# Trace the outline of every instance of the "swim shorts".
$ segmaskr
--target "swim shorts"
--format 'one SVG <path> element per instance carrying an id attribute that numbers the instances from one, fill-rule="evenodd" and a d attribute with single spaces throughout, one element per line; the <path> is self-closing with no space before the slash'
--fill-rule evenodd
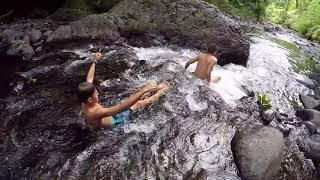
<path id="1" fill-rule="evenodd" d="M 112 127 L 114 127 L 120 124 L 123 124 L 129 120 L 131 115 L 132 111 L 133 110 L 130 109 L 126 110 L 116 115 L 112 116 Z"/>

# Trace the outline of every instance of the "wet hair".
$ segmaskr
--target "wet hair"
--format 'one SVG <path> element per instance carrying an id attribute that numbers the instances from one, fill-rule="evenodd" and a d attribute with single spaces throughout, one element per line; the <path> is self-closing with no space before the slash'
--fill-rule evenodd
<path id="1" fill-rule="evenodd" d="M 79 84 L 77 90 L 78 97 L 81 103 L 86 103 L 88 99 L 92 96 L 96 88 L 94 84 L 87 82 L 83 82 Z"/>
<path id="2" fill-rule="evenodd" d="M 208 52 L 212 54 L 216 53 L 217 51 L 218 53 L 218 47 L 214 44 L 210 44 L 208 47 Z"/>

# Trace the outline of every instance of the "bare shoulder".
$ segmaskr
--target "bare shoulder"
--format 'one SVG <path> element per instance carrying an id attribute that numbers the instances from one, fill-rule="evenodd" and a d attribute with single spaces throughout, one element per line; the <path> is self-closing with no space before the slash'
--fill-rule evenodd
<path id="1" fill-rule="evenodd" d="M 199 60 L 197 61 L 202 61 L 206 59 L 206 54 L 202 53 L 201 53 L 197 56 L 195 57 Z"/>
<path id="2" fill-rule="evenodd" d="M 84 112 L 85 115 L 87 120 L 97 119 L 97 118 L 99 114 L 99 113 L 103 107 L 100 105 L 98 104 L 94 106 L 89 108 L 86 108 Z"/>
<path id="3" fill-rule="evenodd" d="M 196 57 L 200 58 L 205 56 L 207 54 L 201 53 Z"/>
<path id="4" fill-rule="evenodd" d="M 211 55 L 210 57 L 210 61 L 215 64 L 216 64 L 218 60 L 217 59 L 216 57 Z"/>

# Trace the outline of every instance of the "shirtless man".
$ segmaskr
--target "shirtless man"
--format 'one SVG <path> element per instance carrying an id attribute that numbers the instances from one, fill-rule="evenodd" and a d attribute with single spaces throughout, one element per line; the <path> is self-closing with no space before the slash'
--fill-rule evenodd
<path id="1" fill-rule="evenodd" d="M 203 53 L 192 59 L 191 59 L 186 63 L 185 68 L 186 69 L 192 64 L 196 62 L 198 62 L 197 65 L 195 72 L 192 73 L 198 78 L 203 80 L 207 80 L 209 83 L 213 83 L 217 82 L 222 78 L 218 76 L 211 79 L 211 72 L 212 72 L 214 67 L 217 63 L 218 61 L 216 57 L 218 51 L 216 45 L 212 44 L 208 49 L 208 53 Z"/>
<path id="2" fill-rule="evenodd" d="M 130 116 L 133 111 L 137 111 L 143 109 L 146 105 L 156 101 L 169 90 L 169 85 L 167 81 L 158 85 L 153 82 L 148 83 L 140 90 L 134 94 L 133 94 L 124 102 L 120 104 L 107 108 L 100 105 L 98 97 L 99 93 L 93 83 L 95 71 L 96 64 L 102 57 L 100 53 L 93 54 L 92 63 L 87 76 L 86 81 L 79 84 L 77 89 L 79 98 L 81 102 L 81 109 L 88 124 L 94 128 L 103 127 L 113 127 L 126 121 L 129 120 Z M 156 92 L 153 96 L 152 92 Z"/>

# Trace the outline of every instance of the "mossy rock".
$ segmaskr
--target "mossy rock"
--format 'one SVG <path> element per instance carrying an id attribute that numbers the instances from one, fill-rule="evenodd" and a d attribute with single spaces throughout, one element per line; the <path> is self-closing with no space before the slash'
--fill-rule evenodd
<path id="1" fill-rule="evenodd" d="M 72 21 L 77 20 L 87 15 L 95 13 L 101 13 L 109 11 L 112 7 L 121 1 L 122 0 L 66 0 L 66 1 L 63 6 L 64 7 L 59 8 L 56 12 L 51 15 L 50 18 L 54 20 L 65 21 Z"/>
<path id="2" fill-rule="evenodd" d="M 95 8 L 96 12 L 100 13 L 109 11 L 112 7 L 121 1 L 122 0 L 96 0 L 92 1 L 93 3 L 93 7 Z"/>
<path id="3" fill-rule="evenodd" d="M 63 8 L 59 8 L 54 14 L 50 16 L 50 20 L 51 19 L 59 21 L 72 21 L 77 20 L 93 12 L 89 11 L 88 11 L 81 9 L 77 9 Z"/>

